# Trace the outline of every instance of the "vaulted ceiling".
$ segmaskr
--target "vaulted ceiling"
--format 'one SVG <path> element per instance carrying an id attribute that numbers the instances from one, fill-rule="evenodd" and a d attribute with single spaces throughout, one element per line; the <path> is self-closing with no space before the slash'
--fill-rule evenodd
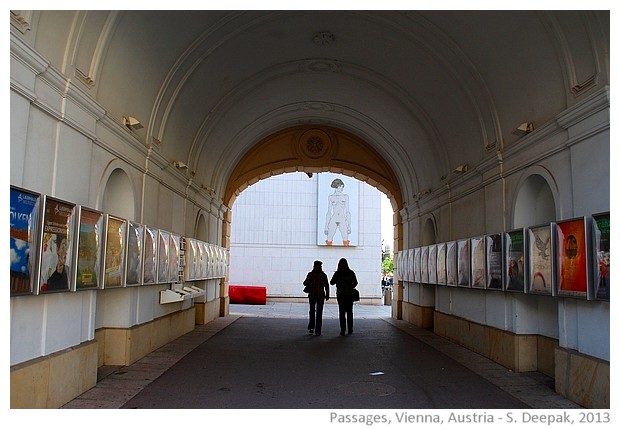
<path id="1" fill-rule="evenodd" d="M 283 129 L 304 124 L 322 124 L 354 134 L 374 148 L 389 163 L 406 194 L 442 186 L 458 164 L 480 165 L 519 141 L 513 130 L 524 121 L 543 126 L 588 93 L 609 83 L 609 11 L 591 11 L 175 11 L 32 11 L 30 34 L 25 35 L 42 55 L 70 78 L 82 83 L 112 119 L 134 116 L 146 126 L 135 133 L 146 142 L 157 139 L 164 157 L 182 161 L 196 171 L 197 179 L 221 192 L 237 162 L 260 140 Z"/>

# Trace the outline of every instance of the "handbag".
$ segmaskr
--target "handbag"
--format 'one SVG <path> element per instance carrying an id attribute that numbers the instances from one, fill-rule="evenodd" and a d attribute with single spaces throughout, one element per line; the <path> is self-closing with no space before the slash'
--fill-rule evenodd
<path id="1" fill-rule="evenodd" d="M 353 301 L 359 301 L 360 299 L 360 295 L 358 290 L 356 289 L 352 289 L 353 297 Z"/>
<path id="2" fill-rule="evenodd" d="M 310 288 L 309 286 L 305 286 L 303 290 L 304 293 L 308 293 L 310 292 Z"/>

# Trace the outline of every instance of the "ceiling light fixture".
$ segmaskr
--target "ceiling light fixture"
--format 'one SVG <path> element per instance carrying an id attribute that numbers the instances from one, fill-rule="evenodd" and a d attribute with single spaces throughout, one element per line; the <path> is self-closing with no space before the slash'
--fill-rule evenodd
<path id="1" fill-rule="evenodd" d="M 522 136 L 529 133 L 533 131 L 534 127 L 533 128 L 533 123 L 529 122 L 525 122 L 521 124 L 511 133 L 517 135 Z"/>
<path id="2" fill-rule="evenodd" d="M 458 165 L 454 170 L 454 172 L 460 173 L 464 173 L 468 171 L 469 167 L 468 164 L 460 164 L 462 165 Z"/>
<path id="3" fill-rule="evenodd" d="M 123 124 L 129 128 L 133 130 L 137 130 L 143 128 L 143 126 L 140 122 L 140 121 L 133 117 L 129 116 L 125 117 L 124 115 L 123 120 Z"/>

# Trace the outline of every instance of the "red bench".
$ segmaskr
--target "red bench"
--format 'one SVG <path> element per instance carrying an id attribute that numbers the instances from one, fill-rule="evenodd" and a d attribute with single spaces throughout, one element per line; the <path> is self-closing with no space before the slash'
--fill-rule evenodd
<path id="1" fill-rule="evenodd" d="M 251 304 L 266 305 L 266 287 L 262 286 L 251 286 L 229 285 L 229 295 L 231 304 Z"/>

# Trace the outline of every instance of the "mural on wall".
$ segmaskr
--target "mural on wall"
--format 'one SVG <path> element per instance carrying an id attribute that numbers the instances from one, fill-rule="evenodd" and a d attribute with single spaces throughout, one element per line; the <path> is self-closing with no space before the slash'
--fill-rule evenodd
<path id="1" fill-rule="evenodd" d="M 342 175 L 330 173 L 318 173 L 318 223 L 317 228 L 318 234 L 317 243 L 321 245 L 357 246 L 358 242 L 359 196 L 357 180 Z"/>
<path id="2" fill-rule="evenodd" d="M 75 205 L 46 196 L 44 206 L 40 259 L 39 280 L 39 292 L 44 293 L 70 290 L 71 284 L 73 280 L 71 270 L 72 253 L 74 243 L 73 224 Z"/>
<path id="3" fill-rule="evenodd" d="M 553 250 L 552 224 L 534 227 L 528 229 L 529 283 L 529 292 L 549 295 L 553 295 L 553 284 L 554 280 L 553 273 L 553 261 L 554 257 Z"/>
<path id="4" fill-rule="evenodd" d="M 524 273 L 525 267 L 525 236 L 523 228 L 505 233 L 505 262 L 504 266 L 505 274 L 504 276 L 506 285 L 505 289 L 509 291 L 521 292 L 525 292 L 525 277 Z"/>
<path id="5" fill-rule="evenodd" d="M 10 295 L 31 294 L 34 288 L 34 259 L 36 255 L 36 241 L 40 195 L 16 188 L 11 186 L 10 194 Z"/>
<path id="6" fill-rule="evenodd" d="M 587 249 L 587 231 L 585 218 L 557 222 L 557 236 L 558 288 L 558 294 L 586 298 L 588 290 L 590 275 L 590 267 Z"/>
<path id="7" fill-rule="evenodd" d="M 76 290 L 82 290 L 98 288 L 101 286 L 100 277 L 102 241 L 103 215 L 102 213 L 82 207 L 80 211 L 77 251 L 76 274 Z"/>
<path id="8" fill-rule="evenodd" d="M 606 300 L 610 300 L 610 212 L 593 215 L 593 236 L 594 260 L 595 264 L 594 271 L 594 280 L 595 294 L 596 299 Z"/>

